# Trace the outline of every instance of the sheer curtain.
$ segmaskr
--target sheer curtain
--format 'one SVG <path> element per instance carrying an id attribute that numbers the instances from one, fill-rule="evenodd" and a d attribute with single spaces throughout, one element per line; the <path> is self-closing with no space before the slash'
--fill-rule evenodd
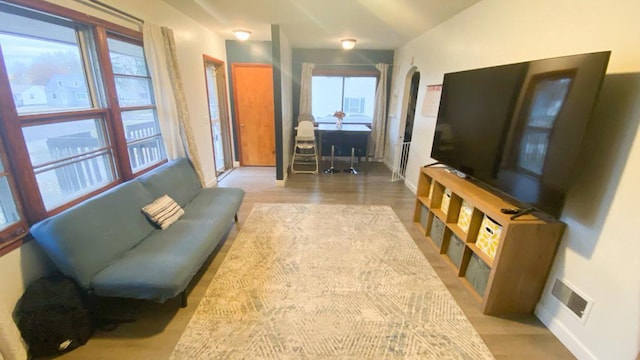
<path id="1" fill-rule="evenodd" d="M 387 105 L 386 101 L 387 97 L 387 73 L 389 65 L 380 63 L 375 65 L 380 72 L 380 75 L 375 95 L 375 105 L 372 123 L 372 129 L 371 136 L 374 152 L 374 159 L 378 160 L 384 158 L 384 150 L 386 130 L 386 121 Z"/>
<path id="2" fill-rule="evenodd" d="M 312 114 L 312 74 L 315 64 L 309 63 L 303 63 L 300 84 L 300 103 L 299 114 Z"/>
<path id="3" fill-rule="evenodd" d="M 143 33 L 144 48 L 149 70 L 153 81 L 153 87 L 156 103 L 157 115 L 167 154 L 169 160 L 187 156 L 191 161 L 202 185 L 205 186 L 198 153 L 195 143 L 181 77 L 178 68 L 174 36 L 171 29 L 144 22 Z"/>

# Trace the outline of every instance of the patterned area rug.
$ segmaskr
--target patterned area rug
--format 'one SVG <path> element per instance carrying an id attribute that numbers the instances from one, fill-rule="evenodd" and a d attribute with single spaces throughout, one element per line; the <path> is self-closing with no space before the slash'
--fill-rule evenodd
<path id="1" fill-rule="evenodd" d="M 383 206 L 281 204 L 256 204 L 209 287 L 172 354 L 171 359 L 369 359 L 392 358 L 427 359 L 494 359 L 488 349 L 390 207 Z"/>

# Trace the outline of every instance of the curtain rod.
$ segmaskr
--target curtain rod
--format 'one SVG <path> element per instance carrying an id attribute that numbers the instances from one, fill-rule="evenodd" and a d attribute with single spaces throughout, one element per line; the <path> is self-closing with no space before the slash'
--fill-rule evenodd
<path id="1" fill-rule="evenodd" d="M 140 18 L 130 14 L 124 11 L 98 0 L 86 0 L 92 3 L 102 7 L 119 14 L 134 20 L 143 24 L 144 24 L 144 20 Z"/>

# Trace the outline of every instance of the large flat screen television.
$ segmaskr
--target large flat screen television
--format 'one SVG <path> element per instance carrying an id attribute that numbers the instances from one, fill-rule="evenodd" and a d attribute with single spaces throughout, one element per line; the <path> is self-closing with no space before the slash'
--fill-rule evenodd
<path id="1" fill-rule="evenodd" d="M 610 52 L 597 52 L 449 73 L 445 74 L 431 155 L 433 159 L 454 169 L 484 186 L 488 186 L 521 207 L 531 207 L 558 218 L 563 208 L 585 131 L 607 68 Z"/>

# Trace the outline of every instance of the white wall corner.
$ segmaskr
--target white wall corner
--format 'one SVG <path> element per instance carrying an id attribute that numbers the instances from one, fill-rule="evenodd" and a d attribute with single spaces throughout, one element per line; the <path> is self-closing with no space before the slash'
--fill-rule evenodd
<path id="1" fill-rule="evenodd" d="M 206 187 L 208 188 L 213 187 L 216 185 L 217 185 L 218 182 L 216 178 L 213 178 L 213 179 L 206 183 L 205 186 Z"/>
<path id="2" fill-rule="evenodd" d="M 240 162 L 238 161 L 233 161 L 233 167 L 235 168 L 240 167 Z"/>
<path id="3" fill-rule="evenodd" d="M 288 179 L 288 173 L 285 173 L 284 175 L 284 179 L 282 180 L 276 180 L 276 186 L 283 187 L 285 186 Z"/>
<path id="4" fill-rule="evenodd" d="M 553 314 L 543 307 L 541 302 L 536 307 L 534 313 L 540 320 L 558 339 L 561 343 L 565 345 L 570 352 L 579 359 L 591 359 L 596 360 L 597 358 L 589 351 L 587 347 L 576 338 L 562 322 L 555 318 Z M 563 311 L 561 305 L 559 311 Z"/>
<path id="5" fill-rule="evenodd" d="M 413 194 L 417 194 L 417 185 L 410 182 L 405 178 L 405 185 Z"/>

